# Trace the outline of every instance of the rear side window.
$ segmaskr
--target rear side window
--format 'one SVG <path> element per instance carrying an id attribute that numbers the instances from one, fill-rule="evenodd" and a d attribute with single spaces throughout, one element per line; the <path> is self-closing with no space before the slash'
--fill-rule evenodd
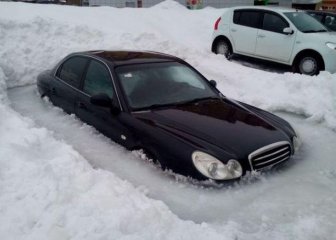
<path id="1" fill-rule="evenodd" d="M 257 11 L 247 10 L 241 11 L 241 10 L 239 11 L 234 11 L 233 21 L 236 25 L 237 24 L 249 27 L 258 28 L 260 27 L 260 22 L 261 12 Z"/>
<path id="2" fill-rule="evenodd" d="M 265 30 L 279 33 L 283 33 L 283 29 L 290 26 L 289 25 L 284 19 L 283 20 L 280 16 L 273 14 L 269 13 L 265 13 L 264 15 L 263 24 L 263 30 Z"/>
<path id="3" fill-rule="evenodd" d="M 108 70 L 103 64 L 98 62 L 94 60 L 92 60 L 89 65 L 85 78 L 84 82 L 83 91 L 91 96 L 96 94 L 103 93 L 107 94 L 110 98 L 113 98 L 114 94 L 113 84 Z"/>
<path id="4" fill-rule="evenodd" d="M 79 88 L 81 78 L 87 62 L 88 61 L 86 58 L 82 57 L 71 57 L 71 58 L 65 61 L 62 65 L 58 71 L 57 75 L 58 77 L 72 86 Z"/>

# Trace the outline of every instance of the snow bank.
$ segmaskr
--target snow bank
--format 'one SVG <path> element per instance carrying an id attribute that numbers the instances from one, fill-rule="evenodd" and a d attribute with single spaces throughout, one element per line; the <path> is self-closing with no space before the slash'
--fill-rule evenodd
<path id="1" fill-rule="evenodd" d="M 89 8 L 82 8 L 62 6 L 49 6 L 14 3 L 1 3 L 0 14 L 0 40 L 5 47 L 0 49 L 0 66 L 6 75 L 8 87 L 30 84 L 35 82 L 37 74 L 41 71 L 52 66 L 67 54 L 71 52 L 92 49 L 122 49 L 151 50 L 164 52 L 179 56 L 192 64 L 208 77 L 218 81 L 220 90 L 230 97 L 273 111 L 278 110 L 301 114 L 316 122 L 325 124 L 334 129 L 336 128 L 336 74 L 323 73 L 318 76 L 312 77 L 289 73 L 281 74 L 262 71 L 253 68 L 242 66 L 236 62 L 229 62 L 219 56 L 210 53 L 211 36 L 214 22 L 223 10 L 217 9 L 208 9 L 196 11 L 190 11 L 173 1 L 166 1 L 148 9 L 118 9 L 109 7 Z"/>
<path id="2" fill-rule="evenodd" d="M 160 9 L 177 10 L 187 10 L 187 8 L 179 3 L 179 2 L 172 0 L 167 0 L 162 2 L 161 2 L 153 6 L 152 9 Z"/>

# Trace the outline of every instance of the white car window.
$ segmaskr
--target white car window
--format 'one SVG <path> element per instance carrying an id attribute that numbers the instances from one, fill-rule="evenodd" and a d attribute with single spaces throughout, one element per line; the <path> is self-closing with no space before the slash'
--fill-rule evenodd
<path id="1" fill-rule="evenodd" d="M 327 30 L 325 26 L 320 23 L 320 22 L 310 15 L 304 12 L 286 12 L 288 13 L 284 13 L 288 18 L 301 32 L 306 33 L 326 32 Z"/>
<path id="2" fill-rule="evenodd" d="M 274 14 L 269 13 L 265 13 L 264 15 L 263 22 L 263 29 L 269 31 L 280 33 L 283 33 L 283 29 L 289 26 L 289 24 L 279 16 Z"/>
<path id="3" fill-rule="evenodd" d="M 260 11 L 250 10 L 238 10 L 240 11 L 235 11 L 234 14 L 233 22 L 236 24 L 237 24 L 249 27 L 258 28 L 260 27 L 260 19 L 262 14 Z"/>

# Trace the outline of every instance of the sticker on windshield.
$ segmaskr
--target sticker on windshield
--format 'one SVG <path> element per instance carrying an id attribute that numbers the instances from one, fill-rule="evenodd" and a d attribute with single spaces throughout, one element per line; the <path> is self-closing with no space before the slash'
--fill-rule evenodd
<path id="1" fill-rule="evenodd" d="M 132 76 L 133 78 L 132 73 L 128 73 L 124 74 L 124 77 L 127 78 L 132 78 Z"/>

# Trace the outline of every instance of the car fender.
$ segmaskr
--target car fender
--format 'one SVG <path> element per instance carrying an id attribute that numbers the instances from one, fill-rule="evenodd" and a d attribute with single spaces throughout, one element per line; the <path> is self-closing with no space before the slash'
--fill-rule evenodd
<path id="1" fill-rule="evenodd" d="M 232 47 L 233 52 L 235 52 L 235 48 L 233 39 L 232 38 L 230 33 L 230 29 L 232 24 L 233 12 L 232 10 L 227 10 L 226 12 L 221 15 L 221 21 L 220 21 L 218 26 L 218 30 L 214 30 L 212 38 L 213 40 L 211 46 L 212 51 L 216 40 L 217 39 L 221 37 L 227 38 L 229 40 Z"/>
<path id="2" fill-rule="evenodd" d="M 164 124 L 153 119 L 149 119 L 140 113 L 136 115 L 130 126 L 132 125 L 133 130 L 139 137 L 139 147 L 150 150 L 150 152 L 158 154 L 157 157 L 161 164 L 170 169 L 174 169 L 174 172 L 188 176 L 197 176 L 196 178 L 200 180 L 207 179 L 197 171 L 192 162 L 191 156 L 194 151 L 203 151 L 214 156 L 223 161 L 234 158 L 239 158 L 234 154 L 217 146 L 196 137 L 188 133 L 171 126 Z M 244 169 L 248 168 L 250 166 L 244 166 Z"/>
<path id="3" fill-rule="evenodd" d="M 290 61 L 291 66 L 294 62 L 299 53 L 303 52 L 304 51 L 309 50 L 317 52 L 322 58 L 324 62 L 329 54 L 334 50 L 330 49 L 326 46 L 326 42 L 328 42 L 328 40 L 323 37 L 321 37 L 318 33 L 311 36 L 307 35 L 309 36 L 309 41 L 307 41 L 307 36 L 305 36 L 306 34 L 299 32 L 296 40 L 294 44 L 293 52 Z M 336 37 L 329 39 L 330 42 L 336 42 Z"/>

